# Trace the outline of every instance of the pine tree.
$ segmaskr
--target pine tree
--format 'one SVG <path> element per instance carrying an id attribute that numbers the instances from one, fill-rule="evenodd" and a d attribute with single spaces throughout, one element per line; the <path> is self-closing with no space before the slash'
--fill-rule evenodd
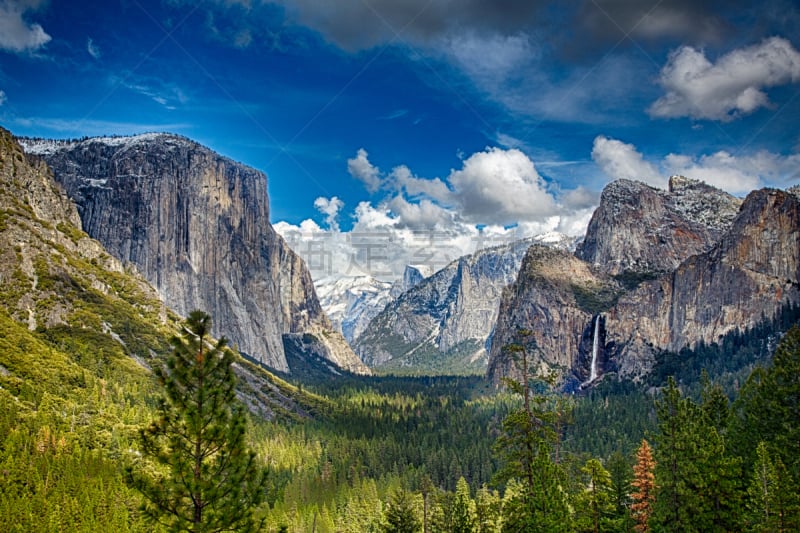
<path id="1" fill-rule="evenodd" d="M 585 479 L 584 487 L 576 499 L 576 509 L 577 513 L 576 524 L 577 531 L 584 531 L 596 533 L 611 530 L 611 517 L 614 511 L 614 506 L 612 500 L 612 487 L 610 474 L 602 465 L 599 460 L 592 458 L 580 469 Z"/>
<path id="2" fill-rule="evenodd" d="M 734 406 L 730 431 L 738 454 L 745 458 L 745 465 L 749 468 L 756 461 L 756 452 L 759 442 L 764 441 L 771 456 L 780 458 L 794 479 L 800 479 L 800 411 L 797 407 L 800 403 L 800 327 L 794 326 L 784 335 L 774 353 L 771 366 L 765 369 L 758 368 L 751 373 Z"/>
<path id="3" fill-rule="evenodd" d="M 741 510 L 742 481 L 741 476 L 741 461 L 726 454 L 724 440 L 707 416 L 705 409 L 687 398 L 683 398 L 675 383 L 674 379 L 670 378 L 657 407 L 659 423 L 656 445 L 656 499 L 650 524 L 653 529 L 681 532 L 702 531 L 729 531 L 736 528 Z"/>
<path id="4" fill-rule="evenodd" d="M 625 456 L 621 452 L 617 451 L 610 456 L 607 464 L 611 480 L 612 494 L 612 500 L 614 507 L 614 512 L 615 520 L 618 525 L 617 529 L 625 531 L 629 531 L 631 527 L 630 504 L 631 483 L 633 476 L 633 471 L 631 466 Z"/>
<path id="5" fill-rule="evenodd" d="M 503 464 L 497 476 L 499 481 L 520 480 L 524 489 L 503 503 L 503 531 L 547 532 L 552 533 L 571 530 L 569 507 L 563 486 L 565 477 L 561 466 L 553 460 L 554 449 L 559 437 L 556 430 L 559 414 L 549 403 L 547 395 L 531 394 L 528 370 L 528 346 L 535 348 L 535 343 L 526 344 L 522 342 L 508 345 L 505 349 L 520 365 L 522 382 L 506 378 L 505 383 L 512 391 L 523 397 L 523 407 L 510 413 L 502 422 L 502 432 L 495 444 L 495 449 Z M 530 330 L 519 330 L 516 335 L 523 339 L 531 336 Z"/>
<path id="6" fill-rule="evenodd" d="M 457 482 L 452 514 L 452 524 L 451 533 L 472 533 L 476 527 L 475 510 L 475 505 L 470 496 L 470 489 L 464 477 L 460 477 Z"/>
<path id="7" fill-rule="evenodd" d="M 496 533 L 499 531 L 498 527 L 500 507 L 500 498 L 496 491 L 490 491 L 484 484 L 477 492 L 475 500 L 476 506 L 476 533 Z"/>
<path id="8" fill-rule="evenodd" d="M 393 495 L 388 505 L 386 516 L 386 524 L 383 529 L 387 533 L 418 533 L 422 526 L 421 522 L 417 516 L 411 496 L 406 490 L 399 489 Z"/>
<path id="9" fill-rule="evenodd" d="M 188 317 L 181 335 L 171 338 L 173 351 L 167 362 L 167 368 L 156 368 L 156 374 L 164 386 L 166 397 L 158 401 L 160 417 L 140 432 L 142 452 L 159 466 L 156 477 L 147 476 L 142 469 L 128 468 L 129 480 L 147 499 L 143 509 L 146 515 L 166 525 L 173 531 L 207 532 L 228 531 L 252 531 L 258 529 L 253 512 L 263 499 L 265 482 L 264 472 L 257 464 L 254 452 L 248 450 L 245 443 L 246 417 L 244 409 L 235 394 L 236 379 L 232 366 L 235 357 L 223 337 L 212 345 L 208 338 L 211 327 L 211 317 L 200 311 L 194 311 Z"/>
<path id="10" fill-rule="evenodd" d="M 746 526 L 749 531 L 760 532 L 772 532 L 781 533 L 798 530 L 800 526 L 800 509 L 797 492 L 779 457 L 772 461 L 766 443 L 760 442 L 757 448 L 757 458 L 753 471 L 751 482 L 748 488 L 748 513 Z"/>
<path id="11" fill-rule="evenodd" d="M 653 505 L 655 498 L 655 477 L 654 475 L 655 463 L 652 456 L 652 452 L 648 442 L 644 438 L 637 452 L 637 459 L 634 469 L 634 479 L 631 484 L 636 490 L 631 496 L 633 502 L 631 506 L 631 513 L 635 523 L 634 529 L 639 533 L 648 533 L 650 530 L 648 523 L 652 512 Z"/>

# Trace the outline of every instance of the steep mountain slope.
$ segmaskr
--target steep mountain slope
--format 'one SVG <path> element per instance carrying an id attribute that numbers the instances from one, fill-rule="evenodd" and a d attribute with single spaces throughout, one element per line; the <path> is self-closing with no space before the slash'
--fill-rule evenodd
<path id="1" fill-rule="evenodd" d="M 609 264 L 589 265 L 577 259 L 542 258 L 540 253 L 532 253 L 525 259 L 517 283 L 505 292 L 492 347 L 488 374 L 495 382 L 514 371 L 514 364 L 501 348 L 510 342 L 519 342 L 515 335 L 520 328 L 533 331 L 535 368 L 555 370 L 565 383 L 583 384 L 591 377 L 593 366 L 597 375 L 616 370 L 623 376 L 638 379 L 651 370 L 659 350 L 677 351 L 701 342 L 712 343 L 728 332 L 749 328 L 779 312 L 786 305 L 800 303 L 800 206 L 797 193 L 766 189 L 749 194 L 735 218 L 729 223 L 722 217 L 707 218 L 728 227 L 706 251 L 684 258 L 676 268 L 627 292 L 611 278 L 604 278 L 599 272 L 620 273 L 620 268 L 665 267 L 690 250 L 680 239 L 697 245 L 699 230 L 675 232 L 675 223 L 663 224 L 656 217 L 640 216 L 638 229 L 624 237 L 631 242 L 628 252 L 611 259 Z M 607 213 L 635 213 L 630 206 L 642 204 L 642 186 L 623 186 L 633 197 L 619 196 L 620 184 L 611 184 L 598 210 Z M 682 205 L 700 205 L 708 200 L 707 190 L 693 183 Z M 596 248 L 612 252 L 621 250 L 603 243 L 603 235 L 592 234 L 600 225 L 590 225 L 584 242 L 597 243 Z M 575 293 L 575 280 L 583 281 L 584 288 Z M 667 220 L 674 222 L 673 214 L 667 211 Z M 691 190 L 698 191 L 697 197 L 691 196 Z M 667 259 L 657 259 L 662 252 Z M 578 298 L 570 299 L 570 291 Z"/>
<path id="2" fill-rule="evenodd" d="M 486 249 L 458 259 L 402 294 L 371 321 L 364 333 L 357 339 L 354 348 L 366 363 L 376 368 L 398 372 L 427 373 L 479 373 L 484 371 L 487 363 L 486 341 L 492 333 L 502 289 L 515 279 L 525 252 L 536 239 L 527 239 L 504 246 Z"/>
<path id="3" fill-rule="evenodd" d="M 487 374 L 497 383 L 501 377 L 522 378 L 511 354 L 503 349 L 510 344 L 522 344 L 529 351 L 529 368 L 533 373 L 555 370 L 565 380 L 573 379 L 579 383 L 588 381 L 591 375 L 591 356 L 593 341 L 593 315 L 611 306 L 622 290 L 610 276 L 594 271 L 590 265 L 566 251 L 532 245 L 524 258 L 517 280 L 503 291 L 495 332 L 492 339 Z M 520 336 L 519 330 L 530 330 L 530 335 Z"/>
<path id="4" fill-rule="evenodd" d="M 741 200 L 702 182 L 674 175 L 669 181 L 669 188 L 666 192 L 636 181 L 620 180 L 611 183 L 604 189 L 599 206 L 592 216 L 584 239 L 576 251 L 576 256 L 611 274 L 657 274 L 674 270 L 685 258 L 709 250 L 730 226 L 741 204 Z"/>
<path id="5" fill-rule="evenodd" d="M 78 141 L 51 141 L 21 140 L 27 152 L 41 156 L 54 170 L 55 178 L 75 201 L 85 230 L 124 263 L 133 263 L 159 293 L 166 304 L 183 315 L 199 307 L 214 317 L 214 335 L 224 334 L 246 354 L 278 370 L 288 371 L 283 345 L 284 337 L 312 334 L 326 358 L 341 367 L 358 372 L 368 371 L 333 327 L 319 305 L 306 265 L 273 230 L 269 221 L 266 175 L 223 157 L 183 137 L 165 134 L 147 134 L 131 137 L 97 138 Z"/>
<path id="6" fill-rule="evenodd" d="M 141 402 L 138 412 L 144 412 L 145 395 L 153 392 L 154 382 L 149 371 L 150 364 L 170 351 L 168 340 L 177 330 L 180 318 L 165 306 L 152 286 L 130 265 L 125 266 L 82 230 L 78 211 L 61 186 L 54 181 L 52 171 L 41 161 L 28 158 L 9 132 L 0 127 L 0 388 L 9 392 L 24 405 L 39 403 L 45 391 L 58 402 L 96 403 L 94 388 L 106 388 L 105 380 L 109 381 L 111 391 L 104 401 L 121 404 Z M 242 361 L 235 366 L 241 382 L 242 397 L 251 410 L 267 418 L 303 416 L 314 402 L 298 402 L 294 388 L 272 377 L 254 365 Z M 108 430 L 113 419 L 90 405 L 75 409 L 83 413 L 81 425 L 91 423 Z"/>
<path id="7" fill-rule="evenodd" d="M 763 189 L 749 194 L 731 228 L 710 251 L 687 259 L 674 272 L 659 279 L 642 285 L 637 291 L 624 297 L 607 314 L 605 340 L 615 348 L 609 356 L 616 359 L 621 374 L 634 377 L 639 376 L 651 366 L 655 349 L 676 351 L 686 346 L 691 347 L 701 341 L 711 343 L 732 330 L 743 330 L 757 324 L 761 319 L 773 317 L 784 305 L 800 303 L 800 197 L 786 191 Z"/>

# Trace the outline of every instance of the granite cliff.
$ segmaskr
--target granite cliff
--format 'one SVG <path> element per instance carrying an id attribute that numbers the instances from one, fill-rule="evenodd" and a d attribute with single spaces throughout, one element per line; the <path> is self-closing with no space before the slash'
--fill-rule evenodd
<path id="1" fill-rule="evenodd" d="M 622 376 L 638 377 L 649 369 L 656 350 L 677 351 L 686 346 L 693 346 L 700 342 L 711 343 L 732 330 L 752 327 L 765 317 L 773 317 L 783 305 L 800 303 L 800 198 L 787 191 L 765 189 L 750 193 L 729 230 L 711 250 L 689 258 L 672 272 L 656 280 L 642 284 L 637 290 L 624 296 L 607 314 L 605 325 L 606 342 L 615 348 L 608 356 L 614 359 Z"/>
<path id="2" fill-rule="evenodd" d="M 525 258 L 517 282 L 504 292 L 491 350 L 488 376 L 496 382 L 517 370 L 502 346 L 519 341 L 517 333 L 522 329 L 531 330 L 534 367 L 541 371 L 555 371 L 565 385 L 588 386 L 594 359 L 598 375 L 611 371 L 636 380 L 649 372 L 660 350 L 676 351 L 702 342 L 709 343 L 734 330 L 742 331 L 775 314 L 786 305 L 800 303 L 800 206 L 796 188 L 789 191 L 766 189 L 752 192 L 743 202 L 700 183 L 673 176 L 669 192 L 630 182 L 614 182 L 607 187 L 575 258 L 532 249 Z"/>
<path id="3" fill-rule="evenodd" d="M 214 317 L 214 334 L 227 336 L 242 352 L 276 369 L 288 372 L 283 341 L 309 333 L 325 358 L 346 369 L 361 372 L 368 371 L 331 325 L 319 304 L 306 266 L 270 226 L 266 175 L 222 156 L 188 139 L 170 134 L 145 134 L 132 137 L 92 138 L 79 141 L 45 141 L 22 139 L 25 150 L 40 157 L 52 167 L 55 177 L 75 202 L 85 231 L 122 262 L 133 264 L 156 289 L 166 304 L 182 315 L 199 307 Z"/>
<path id="4" fill-rule="evenodd" d="M 678 176 L 672 176 L 666 191 L 636 181 L 620 180 L 610 183 L 602 192 L 600 204 L 592 216 L 584 239 L 575 252 L 577 257 L 612 275 L 637 274 L 653 275 L 674 270 L 685 258 L 709 250 L 730 226 L 740 207 L 742 201 L 702 182 Z"/>
<path id="5" fill-rule="evenodd" d="M 589 357 L 592 341 L 592 319 L 597 312 L 612 305 L 622 289 L 610 276 L 596 271 L 588 264 L 566 251 L 533 245 L 526 253 L 516 281 L 503 291 L 494 335 L 490 347 L 488 375 L 497 383 L 501 377 L 521 378 L 519 368 L 504 347 L 515 342 L 528 347 L 531 372 L 543 375 L 554 369 L 563 380 L 587 381 L 590 375 Z M 522 329 L 531 333 L 521 339 L 518 333 Z"/>
<path id="6" fill-rule="evenodd" d="M 369 366 L 400 372 L 425 373 L 484 373 L 488 361 L 487 342 L 492 333 L 503 288 L 515 279 L 526 250 L 536 239 L 527 239 L 502 246 L 485 249 L 458 259 L 432 275 L 423 279 L 415 272 L 408 272 L 406 277 L 411 287 L 375 317 L 354 344 L 354 349 Z"/>

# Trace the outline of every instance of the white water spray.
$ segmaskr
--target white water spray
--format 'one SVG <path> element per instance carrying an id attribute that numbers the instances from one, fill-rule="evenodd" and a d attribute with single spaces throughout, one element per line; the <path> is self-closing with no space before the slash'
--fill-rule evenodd
<path id="1" fill-rule="evenodd" d="M 593 338 L 592 356 L 591 361 L 590 373 L 589 382 L 594 381 L 597 377 L 597 356 L 599 345 L 599 335 L 600 315 L 598 314 L 595 319 Z"/>

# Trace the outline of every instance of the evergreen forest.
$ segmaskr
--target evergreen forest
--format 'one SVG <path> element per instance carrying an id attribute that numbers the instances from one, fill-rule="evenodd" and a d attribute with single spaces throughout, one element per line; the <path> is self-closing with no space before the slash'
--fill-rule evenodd
<path id="1" fill-rule="evenodd" d="M 228 425 L 213 435 L 236 445 L 228 455 L 248 459 L 233 475 L 241 493 L 218 512 L 224 515 L 247 501 L 247 510 L 229 530 L 309 532 L 702 531 L 797 531 L 800 527 L 800 332 L 797 308 L 791 308 L 752 331 L 732 334 L 713 345 L 660 356 L 648 383 L 622 382 L 609 375 L 591 390 L 566 395 L 535 376 L 496 388 L 480 377 L 307 376 L 303 381 L 272 375 L 221 345 L 215 347 L 237 371 L 219 381 L 230 406 L 207 415 Z M 174 482 L 176 457 L 153 460 L 158 430 L 175 418 L 165 406 L 171 376 L 179 375 L 168 355 L 181 352 L 176 340 L 148 338 L 148 350 L 127 347 L 96 334 L 44 329 L 31 331 L 0 311 L 0 531 L 223 531 L 213 520 L 180 523 L 161 520 L 152 503 L 153 490 Z M 261 395 L 292 400 L 271 403 L 271 413 L 246 400 Z M 212 501 L 228 493 L 211 487 Z M 265 375 L 264 381 L 240 378 Z"/>

